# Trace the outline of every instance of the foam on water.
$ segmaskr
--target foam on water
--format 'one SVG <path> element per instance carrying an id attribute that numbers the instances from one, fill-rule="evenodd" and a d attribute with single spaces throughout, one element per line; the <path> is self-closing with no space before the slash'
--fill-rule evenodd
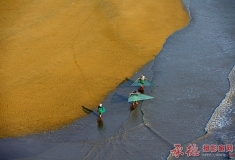
<path id="1" fill-rule="evenodd" d="M 230 85 L 230 89 L 225 98 L 222 102 L 216 109 L 207 125 L 205 129 L 208 133 L 209 132 L 215 129 L 220 129 L 229 125 L 232 123 L 232 114 L 234 113 L 235 109 L 235 66 L 234 66 L 229 76 Z"/>

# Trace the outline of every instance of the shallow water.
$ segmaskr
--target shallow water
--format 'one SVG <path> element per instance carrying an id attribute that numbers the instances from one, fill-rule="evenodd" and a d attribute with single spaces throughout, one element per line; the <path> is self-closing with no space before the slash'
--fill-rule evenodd
<path id="1" fill-rule="evenodd" d="M 58 131 L 43 134 L 33 135 L 26 138 L 10 139 L 5 139 L 0 141 L 1 157 L 9 157 L 13 158 L 24 157 L 29 157 L 28 159 L 100 159 L 168 159 L 175 159 L 170 154 L 170 150 L 174 150 L 174 144 L 180 144 L 184 149 L 192 143 L 196 144 L 200 153 L 200 157 L 191 157 L 191 159 L 228 159 L 228 153 L 220 154 L 211 153 L 205 154 L 202 150 L 203 144 L 230 144 L 235 145 L 234 123 L 235 117 L 235 101 L 234 94 L 235 70 L 234 66 L 235 58 L 235 43 L 234 30 L 235 22 L 234 18 L 235 12 L 235 1 L 229 0 L 222 1 L 218 0 L 208 1 L 199 0 L 195 1 L 185 0 L 183 1 L 191 16 L 191 22 L 187 27 L 175 33 L 168 38 L 162 50 L 158 56 L 134 75 L 131 80 L 127 80 L 118 86 L 116 90 L 109 94 L 103 103 L 107 110 L 104 115 L 102 123 L 97 120 L 97 114 L 91 111 L 89 115 Z M 154 99 L 142 102 L 135 110 L 131 110 L 127 98 L 130 91 L 138 89 L 130 86 L 137 77 L 142 74 L 155 83 L 156 87 L 145 87 L 145 93 L 155 97 Z M 15 150 L 16 154 L 12 155 L 10 153 L 14 148 L 19 150 Z M 179 159 L 188 159 L 186 153 Z M 19 149 L 17 146 L 24 146 L 24 150 Z"/>

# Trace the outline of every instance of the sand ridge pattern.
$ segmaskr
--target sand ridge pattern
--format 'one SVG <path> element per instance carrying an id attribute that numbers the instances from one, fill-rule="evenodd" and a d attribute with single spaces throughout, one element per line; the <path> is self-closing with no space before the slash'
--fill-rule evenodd
<path id="1" fill-rule="evenodd" d="M 80 67 L 76 57 L 76 54 L 74 48 L 75 48 L 75 44 L 74 46 L 76 40 L 79 35 L 79 31 L 78 33 L 75 37 L 72 42 L 71 47 L 73 51 L 74 59 L 75 64 L 77 65 L 78 69 L 80 72 L 83 79 L 83 81 L 85 84 L 85 85 L 90 97 L 91 97 L 91 94 L 87 83 L 85 82 L 87 81 L 84 75 L 83 74 L 81 67 Z M 88 16 L 87 20 L 83 23 L 81 25 L 79 28 L 81 28 L 86 22 L 87 21 L 88 21 L 91 16 L 96 10 L 99 6 L 102 1 L 103 0 L 101 0 L 94 9 L 92 13 Z"/>
<path id="2" fill-rule="evenodd" d="M 69 0 L 64 0 L 58 1 L 54 0 L 18 1 L 9 0 L 0 2 L 0 10 L 1 14 L 0 23 L 0 47 L 1 51 L 0 56 L 0 137 L 14 137 L 32 133 L 41 132 L 57 129 L 71 122 L 76 119 L 85 115 L 81 108 L 82 105 L 93 110 L 100 103 L 105 96 L 127 77 L 131 77 L 133 73 L 156 56 L 168 36 L 174 32 L 186 26 L 189 20 L 188 16 L 182 5 L 181 1 L 173 1 L 168 0 L 156 1 L 148 1 L 144 2 L 139 0 L 132 1 L 96 0 L 89 1 L 81 0 L 77 1 Z"/>

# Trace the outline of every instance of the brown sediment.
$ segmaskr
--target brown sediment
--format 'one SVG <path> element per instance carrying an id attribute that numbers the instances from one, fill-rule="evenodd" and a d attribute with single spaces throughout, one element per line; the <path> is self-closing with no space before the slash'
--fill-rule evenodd
<path id="1" fill-rule="evenodd" d="M 132 74 L 145 64 L 154 58 L 161 49 L 167 37 L 175 31 L 184 27 L 189 23 L 189 18 L 180 0 L 176 1 L 166 0 L 157 1 L 125 0 L 116 1 L 114 0 L 95 0 L 87 1 L 83 0 L 79 1 L 65 0 L 29 1 L 31 0 L 17 1 L 10 0 L 0 2 L 0 51 L 0 138 L 7 137 L 14 137 L 37 132 L 41 132 L 56 129 L 71 122 L 76 119 L 85 115 L 81 107 L 82 106 L 93 109 L 100 103 L 105 96 L 127 77 L 131 77 Z"/>

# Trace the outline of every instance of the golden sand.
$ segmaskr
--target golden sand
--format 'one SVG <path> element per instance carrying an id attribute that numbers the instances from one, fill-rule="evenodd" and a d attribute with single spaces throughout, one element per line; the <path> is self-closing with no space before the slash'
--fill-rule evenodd
<path id="1" fill-rule="evenodd" d="M 130 78 L 136 70 L 154 58 L 161 49 L 163 44 L 168 36 L 174 32 L 186 26 L 190 20 L 180 0 L 160 0 L 156 1 L 152 0 L 88 0 L 24 0 L 20 1 L 10 0 L 0 1 L 0 106 L 0 138 L 20 136 L 27 134 L 46 131 L 59 128 L 71 122 L 76 119 L 85 115 L 81 108 L 82 104 L 88 108 L 93 109 L 101 102 L 105 96 L 127 77 Z"/>

